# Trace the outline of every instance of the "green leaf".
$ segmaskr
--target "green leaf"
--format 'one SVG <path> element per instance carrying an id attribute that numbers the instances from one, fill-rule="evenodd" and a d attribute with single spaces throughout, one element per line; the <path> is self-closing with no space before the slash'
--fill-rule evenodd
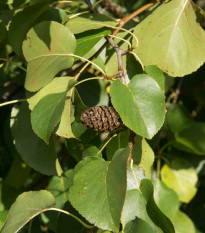
<path id="1" fill-rule="evenodd" d="M 52 139 L 48 145 L 35 134 L 32 129 L 30 119 L 30 112 L 26 104 L 21 104 L 20 110 L 16 107 L 12 108 L 11 119 L 11 129 L 14 141 L 15 146 L 22 159 L 27 163 L 30 167 L 39 172 L 47 175 L 51 175 L 56 174 L 56 156 L 55 147 Z"/>
<path id="2" fill-rule="evenodd" d="M 54 21 L 59 23 L 63 23 L 66 18 L 67 18 L 67 14 L 66 14 L 65 10 L 52 8 L 53 7 L 47 7 L 46 9 L 35 22 L 35 24 L 42 23 L 40 22 L 47 21 Z"/>
<path id="3" fill-rule="evenodd" d="M 0 231 L 2 229 L 3 225 L 6 220 L 8 213 L 8 212 L 6 209 L 5 211 L 1 211 L 0 214 Z"/>
<path id="4" fill-rule="evenodd" d="M 135 218 L 135 219 L 127 223 L 124 230 L 124 233 L 134 233 L 143 232 L 156 233 L 160 232 L 158 230 L 153 228 L 153 226 L 149 223 L 139 218 Z"/>
<path id="5" fill-rule="evenodd" d="M 133 161 L 140 167 L 144 169 L 146 177 L 151 178 L 151 170 L 154 160 L 154 153 L 149 145 L 144 138 L 137 136 L 136 136 L 134 140 L 133 153 Z"/>
<path id="6" fill-rule="evenodd" d="M 144 72 L 152 77 L 159 85 L 162 90 L 164 90 L 165 86 L 164 87 L 165 83 L 165 77 L 162 71 L 156 66 L 152 65 L 149 65 L 145 67 Z"/>
<path id="7" fill-rule="evenodd" d="M 35 133 L 42 139 L 47 143 L 49 142 L 49 139 L 54 129 L 59 122 L 61 118 L 65 103 L 65 94 L 64 92 L 62 93 L 50 94 L 41 99 L 34 108 L 31 114 L 31 119 L 32 127 Z"/>
<path id="8" fill-rule="evenodd" d="M 190 125 L 191 122 L 193 121 L 191 117 L 189 116 L 187 111 L 182 107 L 184 106 L 176 105 L 175 106 L 171 106 L 169 110 L 168 111 L 167 116 L 166 114 L 168 124 L 172 132 L 176 135 L 185 128 Z"/>
<path id="9" fill-rule="evenodd" d="M 152 230 L 151 232 L 159 232 L 174 233 L 174 229 L 172 224 L 170 220 L 161 212 L 154 201 L 153 196 L 153 186 L 150 180 L 146 179 L 142 179 L 140 184 L 139 189 L 132 189 L 127 192 L 126 199 L 123 210 L 123 214 L 125 227 L 127 223 L 130 228 L 130 224 L 129 222 L 136 219 L 136 217 L 141 219 L 147 222 L 149 226 Z"/>
<path id="10" fill-rule="evenodd" d="M 19 189 L 24 186 L 24 185 L 30 174 L 31 170 L 31 168 L 21 161 L 18 160 L 20 159 L 15 159 L 12 164 L 6 177 L 5 182 L 11 186 L 17 189 Z"/>
<path id="11" fill-rule="evenodd" d="M 132 170 L 130 166 L 128 166 L 127 173 L 127 189 L 128 191 L 134 189 L 139 189 L 139 187 L 141 180 L 146 179 L 144 170 L 136 165 L 137 164 L 133 164 Z"/>
<path id="12" fill-rule="evenodd" d="M 25 8 L 21 11 L 16 14 L 15 15 L 12 19 L 9 29 L 8 36 L 10 45 L 11 45 L 13 50 L 19 55 L 21 55 L 22 51 L 22 45 L 23 41 L 25 38 L 28 31 L 33 25 L 39 16 L 45 11 L 48 6 L 48 2 L 43 2 L 45 3 L 41 3 L 37 4 L 34 6 L 27 7 Z"/>
<path id="13" fill-rule="evenodd" d="M 172 219 L 174 217 L 178 210 L 179 206 L 179 200 L 177 194 L 171 189 L 166 186 L 162 181 L 158 180 L 154 180 L 154 197 L 155 201 L 160 209 L 163 210 L 161 211 L 167 215 L 165 216 L 167 216 Z"/>
<path id="14" fill-rule="evenodd" d="M 195 196 L 197 190 L 196 187 L 197 180 L 197 176 L 196 172 L 192 166 L 187 160 L 183 159 L 174 159 L 171 163 L 170 167 L 166 164 L 162 167 L 161 172 L 162 181 L 170 188 L 174 190 L 177 194 L 179 198 L 180 201 L 187 203 Z"/>
<path id="15" fill-rule="evenodd" d="M 74 60 L 72 56 L 67 54 L 73 54 L 76 46 L 76 42 L 74 37 L 72 33 L 64 26 L 56 22 L 44 22 L 34 26 L 27 34 L 26 40 L 23 43 L 23 52 L 26 59 L 29 63 L 28 64 L 26 80 L 25 84 L 25 88 L 30 91 L 36 91 L 38 90 L 50 82 L 55 76 L 59 72 L 72 66 Z"/>
<path id="16" fill-rule="evenodd" d="M 148 75 L 143 74 L 134 76 L 128 85 L 123 84 L 118 80 L 114 81 L 112 85 L 110 90 L 111 96 L 111 100 L 114 107 L 119 114 L 124 124 L 132 130 L 137 134 L 144 137 L 148 138 L 152 138 L 159 130 L 162 126 L 164 121 L 165 113 L 165 109 L 164 96 L 157 82 Z"/>
<path id="17" fill-rule="evenodd" d="M 144 65 L 156 65 L 163 71 L 174 77 L 187 75 L 197 70 L 205 61 L 205 49 L 204 45 L 205 41 L 205 33 L 204 31 L 197 22 L 195 12 L 190 0 L 173 0 L 161 5 L 139 24 L 135 27 L 134 34 L 137 36 L 139 43 L 138 47 L 134 51 L 139 57 Z"/>
<path id="18" fill-rule="evenodd" d="M 190 233 L 196 233 L 196 231 L 193 223 L 189 217 L 181 211 L 179 210 L 172 219 L 173 225 L 174 223 L 175 231 L 177 233 L 185 233 L 183 232 Z"/>
<path id="19" fill-rule="evenodd" d="M 105 230 L 118 231 L 119 227 L 121 213 L 125 197 L 126 189 L 126 171 L 127 161 L 129 154 L 129 148 L 125 148 L 118 156 L 115 156 L 112 162 L 107 162 L 100 158 L 90 157 L 86 157 L 83 161 L 79 162 L 74 171 L 74 177 L 73 184 L 69 191 L 69 199 L 74 208 L 76 208 L 82 216 L 83 216 L 91 223 L 95 224 L 96 226 Z"/>
<path id="20" fill-rule="evenodd" d="M 82 154 L 82 158 L 84 158 L 88 156 L 93 157 L 102 157 L 102 153 L 100 151 L 96 146 L 92 145 L 87 145 L 84 149 Z"/>
<path id="21" fill-rule="evenodd" d="M 121 132 L 117 134 L 117 136 L 112 139 L 111 140 L 108 144 L 105 149 L 106 151 L 106 156 L 108 160 L 112 160 L 113 157 L 116 151 L 121 148 L 126 148 L 128 144 L 129 140 L 129 132 L 127 131 L 123 132 Z"/>
<path id="22" fill-rule="evenodd" d="M 66 24 L 65 26 L 69 28 L 69 29 L 72 33 L 76 34 L 90 30 L 97 29 L 109 26 L 115 26 L 116 24 L 116 22 L 111 17 L 101 14 L 94 13 L 92 14 L 84 14 L 82 15 L 69 20 Z"/>
<path id="23" fill-rule="evenodd" d="M 68 89 L 71 88 L 67 93 L 64 107 L 60 121 L 60 123 L 55 133 L 58 135 L 62 137 L 69 138 L 75 138 L 74 133 L 73 135 L 71 124 L 74 120 L 74 107 L 72 104 L 71 97 L 72 99 L 73 89 L 70 87 L 73 87 L 76 82 L 75 80 L 70 80 L 69 84 Z"/>
<path id="24" fill-rule="evenodd" d="M 9 212 L 7 219 L 2 229 L 1 233 L 5 233 L 18 232 L 26 223 L 37 215 L 43 212 L 48 210 L 55 205 L 55 201 L 53 197 L 49 192 L 45 190 L 40 190 L 42 191 L 34 191 L 26 192 L 18 196 L 18 197 L 10 209 Z"/>
<path id="25" fill-rule="evenodd" d="M 73 78 L 74 77 L 62 77 L 58 78 L 54 78 L 49 84 L 44 87 L 34 95 L 31 93 L 27 92 L 27 95 L 29 104 L 29 108 L 32 110 L 41 99 L 46 96 L 52 94 L 57 94 L 62 93 L 68 91 L 65 99 L 65 103 L 64 107 L 58 128 L 57 128 L 55 133 L 60 136 L 63 137 L 69 138 L 71 137 L 75 137 L 72 132 L 71 127 L 73 111 L 73 107 L 71 103 L 71 96 L 73 91 L 72 87 L 74 86 L 76 82 Z"/>
<path id="26" fill-rule="evenodd" d="M 99 30 L 86 31 L 77 35 L 76 36 L 77 47 L 76 48 L 75 54 L 79 56 L 83 56 L 89 52 L 103 37 L 108 35 L 111 34 L 111 31 L 106 29 L 102 30 L 103 29 L 97 29 Z"/>
<path id="27" fill-rule="evenodd" d="M 73 178 L 73 170 L 71 169 L 67 170 L 61 177 L 57 176 L 53 176 L 49 182 L 48 187 L 47 185 L 47 190 L 54 196 L 56 203 L 56 207 L 61 209 L 68 200 L 68 191 L 70 186 L 71 186 Z"/>
<path id="28" fill-rule="evenodd" d="M 181 131 L 176 135 L 176 141 L 173 145 L 179 149 L 185 151 L 199 155 L 204 155 L 205 153 L 205 123 L 203 122 L 193 122 L 187 127 Z"/>
<path id="29" fill-rule="evenodd" d="M 74 81 L 73 77 L 55 77 L 50 83 L 37 92 L 38 93 L 27 92 L 27 100 L 29 104 L 29 109 L 32 110 L 33 110 L 37 103 L 44 97 L 50 94 L 53 94 L 60 93 L 68 91 L 75 85 L 76 81 Z"/>

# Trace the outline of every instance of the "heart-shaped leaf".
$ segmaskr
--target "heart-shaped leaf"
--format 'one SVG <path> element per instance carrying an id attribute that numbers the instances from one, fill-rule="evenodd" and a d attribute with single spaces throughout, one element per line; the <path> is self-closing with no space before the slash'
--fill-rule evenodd
<path id="1" fill-rule="evenodd" d="M 38 90 L 50 82 L 55 76 L 59 72 L 72 66 L 74 60 L 72 56 L 71 56 L 74 52 L 76 45 L 76 41 L 72 33 L 68 29 L 68 28 L 56 22 L 44 22 L 34 26 L 28 33 L 26 39 L 23 43 L 23 52 L 26 59 L 29 63 L 28 64 L 26 80 L 25 84 L 25 88 L 30 91 L 36 91 Z"/>
<path id="2" fill-rule="evenodd" d="M 155 65 L 171 76 L 183 76 L 191 73 L 197 70 L 205 61 L 205 33 L 197 21 L 194 9 L 192 5 L 192 1 L 186 0 L 173 0 L 161 5 L 139 24 L 135 27 L 134 34 L 137 36 L 139 43 L 138 47 L 134 50 L 141 60 L 144 65 Z"/>
<path id="3" fill-rule="evenodd" d="M 122 209 L 125 197 L 126 189 L 126 174 L 127 160 L 130 152 L 129 148 L 126 148 L 113 158 L 112 162 L 105 162 L 102 158 L 92 157 L 86 157 L 83 161 L 79 162 L 74 171 L 74 177 L 73 184 L 70 188 L 69 193 L 69 199 L 74 208 L 76 208 L 82 216 L 83 216 L 91 223 L 95 224 L 97 227 L 114 231 L 118 231 Z"/>
<path id="4" fill-rule="evenodd" d="M 154 79 L 147 75 L 143 74 L 134 76 L 128 85 L 123 84 L 118 80 L 114 81 L 112 85 L 110 90 L 111 96 L 111 100 L 114 107 L 119 114 L 124 124 L 132 130 L 137 134 L 144 137 L 148 138 L 152 138 L 159 130 L 162 126 L 164 121 L 165 113 L 165 109 L 164 96 L 158 84 Z"/>

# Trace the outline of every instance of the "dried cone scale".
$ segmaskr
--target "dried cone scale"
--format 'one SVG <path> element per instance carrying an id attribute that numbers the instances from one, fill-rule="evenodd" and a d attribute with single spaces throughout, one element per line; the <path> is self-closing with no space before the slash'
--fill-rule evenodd
<path id="1" fill-rule="evenodd" d="M 95 106 L 97 107 L 92 107 L 88 109 L 81 114 L 81 121 L 83 125 L 90 129 L 101 132 L 108 132 L 112 131 L 118 127 L 119 125 L 120 127 L 121 122 L 120 118 L 118 114 L 113 107 L 101 106 Z"/>

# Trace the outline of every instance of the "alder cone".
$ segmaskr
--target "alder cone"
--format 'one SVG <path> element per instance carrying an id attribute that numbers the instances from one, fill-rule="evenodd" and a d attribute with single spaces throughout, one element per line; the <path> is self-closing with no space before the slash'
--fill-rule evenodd
<path id="1" fill-rule="evenodd" d="M 101 106 L 96 106 L 88 109 L 81 114 L 81 121 L 83 125 L 90 129 L 95 130 L 93 131 L 108 132 L 112 131 L 115 129 L 121 124 L 121 120 L 118 114 L 113 107 Z"/>

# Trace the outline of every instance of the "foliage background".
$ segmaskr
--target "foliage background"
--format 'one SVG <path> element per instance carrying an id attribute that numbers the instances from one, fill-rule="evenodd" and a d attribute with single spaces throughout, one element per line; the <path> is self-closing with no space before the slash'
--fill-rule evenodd
<path id="1" fill-rule="evenodd" d="M 42 96 L 53 95 L 44 103 L 56 106 L 65 95 L 70 96 L 76 81 L 65 76 L 72 76 L 72 72 L 79 60 L 75 58 L 64 58 L 58 61 L 57 69 L 50 67 L 57 77 L 65 77 L 60 79 L 47 76 L 46 84 L 39 82 L 35 85 L 27 79 L 25 84 L 26 72 L 29 76 L 29 67 L 27 63 L 32 61 L 32 53 L 29 49 L 29 39 L 23 45 L 23 54 L 20 46 L 29 30 L 32 26 L 45 21 L 54 21 L 67 26 L 77 39 L 77 49 L 71 34 L 57 33 L 58 24 L 52 23 L 54 35 L 50 37 L 58 39 L 57 35 L 64 41 L 65 47 L 59 52 L 74 53 L 87 59 L 91 58 L 105 41 L 105 35 L 111 34 L 114 29 L 100 26 L 95 28 L 90 21 L 83 21 L 84 29 L 68 21 L 68 15 L 88 10 L 87 3 L 75 1 L 65 4 L 52 1 L 24 0 L 2 0 L 0 4 L 0 103 L 13 100 L 28 98 L 29 107 L 32 112 L 33 125 L 32 131 L 30 120 L 30 113 L 26 102 L 19 105 L 7 105 L 0 108 L 0 229 L 7 218 L 9 209 L 19 195 L 26 191 L 37 191 L 45 189 L 52 193 L 56 201 L 47 193 L 41 193 L 42 197 L 46 197 L 44 203 L 46 208 L 56 202 L 57 208 L 66 210 L 83 220 L 85 224 L 89 224 L 72 206 L 68 201 L 72 203 L 78 203 L 74 206 L 81 214 L 93 203 L 89 203 L 81 209 L 83 204 L 75 199 L 76 194 L 73 187 L 68 194 L 68 189 L 73 183 L 73 169 L 77 164 L 92 173 L 94 168 L 79 163 L 83 157 L 91 156 L 103 156 L 104 160 L 86 159 L 98 167 L 97 174 L 102 175 L 99 167 L 104 167 L 114 156 L 119 156 L 120 149 L 126 148 L 129 140 L 129 131 L 121 132 L 103 147 L 106 139 L 99 134 L 84 128 L 79 121 L 79 113 L 92 106 L 111 104 L 109 94 L 113 95 L 112 103 L 128 126 L 133 125 L 132 121 L 123 117 L 116 92 L 123 93 L 124 86 L 118 81 L 110 87 L 110 81 L 98 79 L 83 83 L 77 87 L 74 100 L 75 104 L 79 106 L 74 115 L 64 119 L 69 122 L 65 132 L 63 126 L 54 132 L 61 137 L 50 136 L 53 128 L 47 133 L 41 130 L 48 121 L 46 118 L 39 127 L 34 127 L 39 122 L 36 117 L 42 113 L 46 105 L 42 105 L 34 112 L 34 107 Z M 204 186 L 205 166 L 205 65 L 203 65 L 205 58 L 204 40 L 201 41 L 201 47 L 197 47 L 190 38 L 187 31 L 187 44 L 191 47 L 185 61 L 183 54 L 177 54 L 179 60 L 169 68 L 167 73 L 164 64 L 165 58 L 158 51 L 158 46 L 152 51 L 153 47 L 150 43 L 156 24 L 148 31 L 142 31 L 146 26 L 147 21 L 142 21 L 142 28 L 138 27 L 134 30 L 139 40 L 143 42 L 134 50 L 139 56 L 145 66 L 145 74 L 152 76 L 158 83 L 166 98 L 166 117 L 162 128 L 154 137 L 146 134 L 144 129 L 133 128 L 140 131 L 140 135 L 151 139 L 147 140 L 139 136 L 135 137 L 133 155 L 134 164 L 139 165 L 137 172 L 138 179 L 142 176 L 139 167 L 144 169 L 146 177 L 151 178 L 155 189 L 154 198 L 159 207 L 173 223 L 176 232 L 181 233 L 205 232 L 204 218 L 205 214 L 205 191 Z M 57 212 L 49 211 L 37 216 L 19 232 L 95 232 L 87 229 L 74 218 Z M 128 182 L 128 190 L 124 208 L 125 232 L 138 232 L 140 228 L 144 232 L 151 232 L 149 220 L 141 218 L 146 208 L 133 201 L 135 195 L 140 195 L 137 190 L 130 187 Z M 105 70 L 107 75 L 111 76 L 117 73 L 117 62 L 113 47 L 109 46 L 98 57 L 95 62 L 101 69 Z M 120 14 L 128 15 L 149 2 L 145 0 L 135 1 L 116 0 L 112 1 L 121 7 Z M 123 61 L 129 78 L 142 72 L 140 65 L 129 53 Z M 78 81 L 100 75 L 93 65 L 81 74 Z M 145 11 L 127 24 L 126 29 L 132 28 L 145 17 L 152 17 L 151 12 Z M 204 32 L 205 24 L 205 12 L 196 10 L 196 14 Z M 104 12 L 105 17 L 112 16 L 118 18 L 119 12 L 108 11 L 102 5 L 97 9 Z M 131 42 L 130 36 L 125 32 L 120 32 L 116 35 Z M 134 214 L 134 219 L 129 212 L 129 200 L 134 211 L 141 210 L 139 215 Z M 116 39 L 115 42 L 120 45 L 121 49 L 128 50 L 128 44 Z M 17 214 L 19 209 L 26 211 L 27 205 L 18 202 Z M 33 95 L 32 91 L 36 91 L 42 87 L 47 88 L 43 90 L 43 94 Z M 204 10 L 205 4 L 203 0 L 194 2 Z M 106 215 L 106 209 L 99 207 L 101 213 L 99 219 Z M 42 52 L 44 48 L 40 41 L 36 41 L 36 45 Z M 195 35 L 200 38 L 201 32 L 194 25 Z M 56 113 L 63 112 L 63 107 L 59 103 Z M 106 221 L 102 225 L 96 224 L 99 228 L 98 232 L 102 232 Z M 158 129 L 164 117 L 159 115 L 155 118 L 159 119 Z M 109 181 L 120 185 L 120 181 L 116 181 L 120 176 L 116 175 L 115 181 Z M 129 106 L 130 102 L 123 99 L 123 106 Z M 106 25 L 114 26 L 113 21 L 107 20 Z M 69 109 L 71 103 L 69 97 L 66 103 Z M 143 181 L 145 186 L 150 187 L 149 181 Z M 160 24 L 166 23 L 170 18 L 165 18 Z M 160 70 L 154 66 L 146 66 L 157 63 Z M 143 85 L 149 90 L 149 83 Z M 187 17 L 190 21 L 192 17 L 190 13 Z M 183 47 L 183 42 L 178 41 L 179 45 Z M 155 43 L 160 46 L 165 42 Z M 50 140 L 49 146 L 44 142 Z M 72 61 L 76 62 L 71 69 Z M 59 160 L 56 165 L 56 154 Z M 85 46 L 85 39 L 89 41 Z M 193 60 L 201 64 L 194 64 Z M 71 88 L 65 90 L 66 85 Z M 106 22 L 104 17 L 101 23 Z M 182 71 L 178 72 L 179 65 Z M 125 155 L 130 154 L 124 150 Z M 154 17 L 153 22 L 158 21 Z M 139 154 L 145 161 L 139 158 Z M 32 195 L 31 199 L 36 200 Z"/>

